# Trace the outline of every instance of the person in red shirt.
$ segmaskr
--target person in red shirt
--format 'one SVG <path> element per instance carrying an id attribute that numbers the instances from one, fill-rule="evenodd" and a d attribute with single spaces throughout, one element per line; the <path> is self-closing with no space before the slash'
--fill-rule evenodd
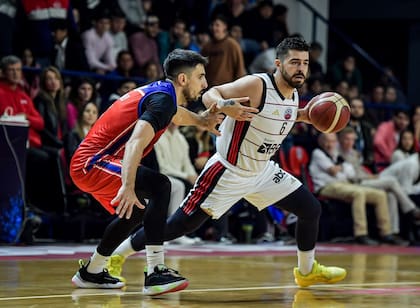
<path id="1" fill-rule="evenodd" d="M 202 126 L 214 133 L 220 134 L 213 126 L 221 122 L 222 117 L 215 103 L 207 111 L 199 115 L 189 111 L 184 107 L 188 102 L 199 98 L 208 85 L 206 80 L 204 66 L 208 61 L 198 53 L 186 50 L 176 49 L 169 54 L 164 63 L 166 80 L 158 81 L 130 91 L 112 104 L 95 123 L 72 157 L 70 168 L 70 174 L 75 184 L 82 190 L 93 195 L 109 213 L 119 215 L 108 226 L 101 241 L 87 264 L 79 260 L 80 268 L 71 280 L 79 288 L 122 288 L 125 284 L 121 278 L 111 276 L 105 268 L 112 253 L 142 222 L 147 235 L 146 248 L 147 265 L 143 293 L 147 295 L 155 295 L 182 290 L 188 286 L 188 280 L 181 276 L 175 271 L 164 266 L 163 240 L 165 223 L 170 199 L 171 188 L 169 179 L 165 175 L 141 165 L 141 161 L 151 150 L 155 143 L 170 124 Z M 251 119 L 247 112 L 257 112 L 257 109 L 243 106 L 238 103 L 233 107 L 237 112 L 239 120 Z"/>
<path id="2" fill-rule="evenodd" d="M 22 62 L 18 57 L 11 55 L 2 58 L 0 64 L 3 78 L 0 81 L 0 115 L 6 114 L 11 115 L 25 114 L 26 119 L 29 121 L 29 141 L 30 147 L 39 148 L 41 147 L 41 140 L 40 133 L 44 128 L 44 122 L 42 117 L 35 108 L 32 99 L 24 92 L 20 86 L 22 79 Z"/>

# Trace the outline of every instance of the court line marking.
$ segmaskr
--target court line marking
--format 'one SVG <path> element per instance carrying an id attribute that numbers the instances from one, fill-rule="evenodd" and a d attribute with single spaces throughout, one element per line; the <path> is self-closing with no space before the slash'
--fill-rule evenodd
<path id="1" fill-rule="evenodd" d="M 86 289 L 75 289 L 72 294 L 43 295 L 35 296 L 10 297 L 0 298 L 0 301 L 22 300 L 37 299 L 63 298 L 70 297 L 102 296 L 123 295 L 142 295 L 142 291 L 124 291 L 120 290 L 116 291 L 108 289 L 101 290 L 102 292 L 97 291 L 97 293 L 81 293 L 77 294 L 76 290 L 88 290 Z M 313 291 L 320 288 L 323 289 L 337 288 L 372 287 L 379 286 L 420 285 L 420 282 L 380 282 L 376 283 L 355 283 L 343 284 L 317 285 L 312 287 Z M 284 289 L 300 289 L 295 285 L 284 285 L 282 286 L 275 286 L 253 287 L 224 288 L 204 289 L 188 289 L 179 292 L 181 293 L 189 293 L 212 292 L 235 291 L 267 290 Z M 307 288 L 306 290 L 310 290 L 311 288 Z"/>

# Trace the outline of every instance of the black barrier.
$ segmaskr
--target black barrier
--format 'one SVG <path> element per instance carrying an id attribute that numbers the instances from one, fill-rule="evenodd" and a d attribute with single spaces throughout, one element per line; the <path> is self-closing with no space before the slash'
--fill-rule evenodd
<path id="1" fill-rule="evenodd" d="M 9 120 L 0 120 L 0 243 L 12 243 L 17 241 L 23 225 L 25 204 L 24 200 L 25 178 L 26 148 L 28 136 L 28 125 L 26 121 L 21 122 Z"/>

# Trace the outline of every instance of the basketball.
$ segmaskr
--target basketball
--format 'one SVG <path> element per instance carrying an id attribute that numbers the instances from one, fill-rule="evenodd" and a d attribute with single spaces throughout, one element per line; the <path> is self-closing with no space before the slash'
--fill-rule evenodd
<path id="1" fill-rule="evenodd" d="M 320 131 L 324 133 L 333 133 L 341 130 L 348 124 L 350 117 L 350 107 L 348 103 L 340 94 L 333 92 L 326 92 L 316 96 L 309 101 L 309 118 L 313 126 Z"/>

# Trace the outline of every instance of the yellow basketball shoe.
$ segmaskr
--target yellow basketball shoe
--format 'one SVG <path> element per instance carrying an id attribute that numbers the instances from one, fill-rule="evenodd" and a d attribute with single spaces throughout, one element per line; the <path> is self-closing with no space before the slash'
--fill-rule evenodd
<path id="1" fill-rule="evenodd" d="M 306 275 L 302 275 L 297 267 L 294 270 L 295 283 L 301 287 L 305 287 L 309 286 L 313 284 L 324 283 L 335 283 L 342 280 L 346 277 L 346 270 L 342 268 L 336 267 L 329 267 L 321 265 L 315 260 L 311 272 Z"/>
<path id="2" fill-rule="evenodd" d="M 109 258 L 107 266 L 108 272 L 111 276 L 115 277 L 124 282 L 126 282 L 126 280 L 125 278 L 121 276 L 123 264 L 124 264 L 126 258 L 120 255 L 113 255 Z"/>

